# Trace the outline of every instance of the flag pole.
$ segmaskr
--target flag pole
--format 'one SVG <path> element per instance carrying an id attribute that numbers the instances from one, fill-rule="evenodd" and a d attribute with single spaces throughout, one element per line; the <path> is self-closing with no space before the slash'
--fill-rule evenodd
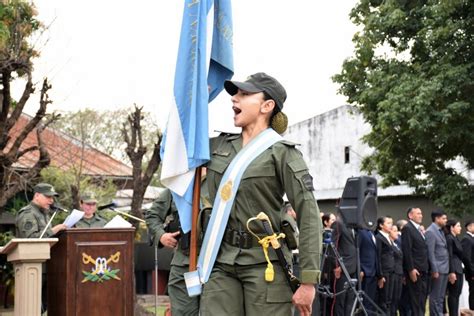
<path id="1" fill-rule="evenodd" d="M 189 271 L 195 271 L 197 267 L 197 242 L 198 238 L 197 233 L 197 227 L 200 205 L 201 177 L 202 171 L 202 167 L 197 167 L 194 181 L 193 198 L 192 209 L 191 226 L 190 249 L 189 267 Z"/>

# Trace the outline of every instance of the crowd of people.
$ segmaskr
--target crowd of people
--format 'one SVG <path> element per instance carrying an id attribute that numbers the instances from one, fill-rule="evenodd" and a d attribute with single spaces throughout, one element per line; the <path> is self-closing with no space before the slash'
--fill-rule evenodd
<path id="1" fill-rule="evenodd" d="M 322 315 L 350 315 L 354 312 L 353 307 L 357 306 L 356 297 L 361 296 L 364 308 L 369 312 L 378 313 L 382 312 L 388 315 L 425 315 L 425 307 L 428 299 L 430 315 L 459 315 L 459 301 L 465 277 L 469 286 L 469 308 L 474 311 L 474 221 L 468 220 L 464 224 L 466 231 L 465 236 L 461 239 L 461 221 L 449 218 L 443 210 L 436 210 L 431 213 L 431 225 L 425 230 L 422 226 L 423 213 L 419 207 L 410 207 L 407 211 L 407 219 L 402 219 L 395 222 L 388 216 L 378 217 L 375 230 L 351 228 L 344 223 L 344 218 L 340 216 L 336 217 L 332 214 L 323 214 L 322 219 L 324 228 L 323 237 L 324 244 L 321 289 L 328 289 L 320 292 L 320 310 Z M 357 291 L 357 280 L 361 281 L 362 292 Z M 360 264 L 358 277 L 358 257 Z M 336 258 L 339 253 L 340 261 Z"/>

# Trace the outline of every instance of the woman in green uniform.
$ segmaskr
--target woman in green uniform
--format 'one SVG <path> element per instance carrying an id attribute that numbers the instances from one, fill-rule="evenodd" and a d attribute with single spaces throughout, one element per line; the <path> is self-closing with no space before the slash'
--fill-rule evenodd
<path id="1" fill-rule="evenodd" d="M 319 267 L 321 243 L 321 223 L 318 206 L 314 197 L 312 178 L 299 150 L 295 149 L 295 144 L 282 139 L 271 145 L 253 159 L 243 173 L 237 189 L 218 254 L 208 281 L 204 286 L 201 298 L 201 315 L 291 315 L 294 305 L 302 315 L 311 315 L 311 308 L 315 293 L 315 284 L 319 278 Z M 243 82 L 225 81 L 225 89 L 230 94 L 234 113 L 234 125 L 243 129 L 240 134 L 224 133 L 211 140 L 211 160 L 207 165 L 207 179 L 210 198 L 213 202 L 219 193 L 225 200 L 225 192 L 219 192 L 219 187 L 224 174 L 235 156 L 262 132 L 272 128 L 280 134 L 286 130 L 287 118 L 281 111 L 286 98 L 286 91 L 276 79 L 264 73 L 256 73 Z M 300 275 L 301 287 L 293 294 L 273 250 L 269 250 L 270 260 L 274 263 L 274 281 L 265 281 L 265 273 L 267 263 L 261 246 L 246 228 L 247 220 L 264 211 L 269 217 L 273 228 L 278 234 L 280 230 L 281 218 L 281 207 L 285 193 L 296 211 L 299 230 Z M 283 242 L 282 246 L 287 261 L 291 262 L 291 252 Z"/>

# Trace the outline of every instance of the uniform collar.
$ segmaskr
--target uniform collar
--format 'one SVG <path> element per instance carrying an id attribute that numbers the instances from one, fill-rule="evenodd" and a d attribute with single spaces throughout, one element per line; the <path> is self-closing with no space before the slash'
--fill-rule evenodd
<path id="1" fill-rule="evenodd" d="M 32 201 L 31 202 L 30 204 L 35 208 L 43 213 L 49 213 L 49 209 L 45 209 L 41 207 L 37 204 Z"/>
<path id="2" fill-rule="evenodd" d="M 233 147 L 236 152 L 239 152 L 242 148 L 242 138 L 241 134 L 236 134 L 238 135 L 233 135 L 229 136 L 228 140 L 231 142 Z"/>
<path id="3" fill-rule="evenodd" d="M 241 134 L 229 134 L 227 138 L 229 141 L 232 141 L 241 137 Z"/>
<path id="4" fill-rule="evenodd" d="M 98 220 L 97 214 L 95 212 L 91 218 L 87 218 L 83 217 L 83 219 L 87 221 L 91 221 Z"/>

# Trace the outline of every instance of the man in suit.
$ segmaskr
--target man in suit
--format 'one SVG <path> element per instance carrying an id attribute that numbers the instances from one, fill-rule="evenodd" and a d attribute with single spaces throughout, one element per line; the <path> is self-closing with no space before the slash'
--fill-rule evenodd
<path id="1" fill-rule="evenodd" d="M 423 217 L 421 209 L 417 207 L 410 207 L 407 211 L 407 216 L 409 220 L 402 230 L 402 246 L 404 269 L 407 275 L 407 286 L 410 296 L 412 311 L 412 315 L 417 316 L 425 316 L 425 306 L 428 288 L 429 276 L 429 267 L 427 246 L 425 242 L 425 238 L 419 230 Z"/>
<path id="2" fill-rule="evenodd" d="M 362 282 L 361 286 L 366 295 L 373 301 L 375 302 L 376 298 L 377 290 L 378 262 L 377 257 L 377 251 L 375 237 L 371 230 L 364 229 L 360 229 L 359 232 L 359 239 L 358 237 L 359 247 L 360 265 L 361 271 L 360 271 Z M 368 311 L 372 311 L 375 312 L 375 308 L 366 300 L 364 300 L 364 305 Z"/>
<path id="3" fill-rule="evenodd" d="M 432 220 L 432 224 L 427 228 L 425 235 L 428 248 L 428 256 L 431 269 L 431 274 L 432 278 L 431 289 L 429 297 L 430 307 L 430 315 L 439 316 L 443 316 L 443 310 L 444 298 L 446 294 L 446 290 L 449 270 L 449 253 L 445 236 L 443 229 L 447 221 L 447 216 L 445 212 L 441 210 L 437 210 L 432 212 L 431 216 Z"/>
<path id="4" fill-rule="evenodd" d="M 464 254 L 464 260 L 463 260 L 465 268 L 465 277 L 468 283 L 469 287 L 469 309 L 474 311 L 474 220 L 470 219 L 465 223 L 466 233 L 465 237 L 463 238 L 461 242 Z"/>
<path id="5" fill-rule="evenodd" d="M 340 213 L 338 217 L 331 227 L 333 231 L 332 236 L 332 240 L 336 249 L 339 253 L 351 279 L 356 278 L 357 264 L 357 257 L 356 248 L 355 233 L 353 229 L 346 226 Z M 341 316 L 350 315 L 355 298 L 355 294 L 350 287 L 345 287 L 345 284 L 349 281 L 342 270 L 340 262 L 336 262 L 334 272 L 335 292 L 338 293 L 342 291 L 346 288 L 346 291 L 336 297 L 332 307 L 333 312 L 332 315 Z"/>

